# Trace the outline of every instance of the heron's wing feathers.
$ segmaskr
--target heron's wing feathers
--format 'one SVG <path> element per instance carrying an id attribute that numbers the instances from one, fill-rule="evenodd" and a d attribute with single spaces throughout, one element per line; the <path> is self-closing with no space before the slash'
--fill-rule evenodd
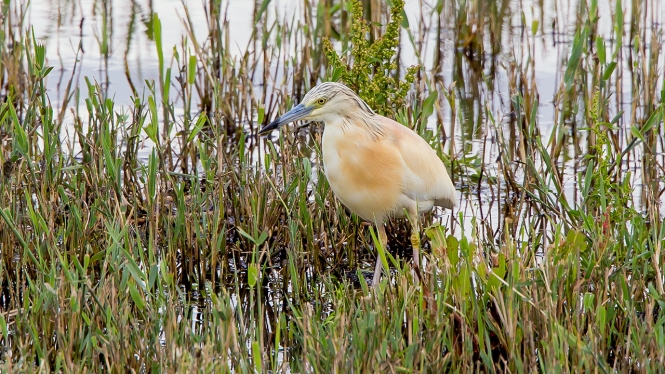
<path id="1" fill-rule="evenodd" d="M 425 140 L 412 130 L 386 117 L 381 117 L 382 125 L 392 128 L 386 132 L 392 136 L 392 140 L 401 154 L 405 166 L 408 170 L 404 173 L 403 186 L 403 193 L 417 201 L 433 201 L 435 205 L 450 209 L 458 204 L 457 192 L 449 177 L 445 166 L 436 153 Z"/>

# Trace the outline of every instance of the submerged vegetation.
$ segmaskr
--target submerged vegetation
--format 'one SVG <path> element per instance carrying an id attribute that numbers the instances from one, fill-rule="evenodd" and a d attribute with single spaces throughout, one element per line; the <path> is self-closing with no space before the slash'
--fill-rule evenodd
<path id="1" fill-rule="evenodd" d="M 612 0 L 609 9 L 595 0 L 570 2 L 563 10 L 558 1 L 440 1 L 419 10 L 418 22 L 406 23 L 398 0 L 387 7 L 381 1 L 302 1 L 302 12 L 276 18 L 276 5 L 267 0 L 255 3 L 250 41 L 237 55 L 225 1 L 205 2 L 206 33 L 202 35 L 191 4 L 181 5 L 184 28 L 179 44 L 164 38 L 165 25 L 151 6 L 132 3 L 123 57 L 113 43 L 113 2 L 93 1 L 101 76 L 80 78 L 86 52 L 79 43 L 72 66 L 62 66 L 56 101 L 48 83 L 56 78 L 58 55 L 51 55 L 28 22 L 29 3 L 3 1 L 0 37 L 0 348 L 2 371 L 217 372 L 658 372 L 665 363 L 664 217 L 662 210 L 665 190 L 663 10 L 656 0 Z M 324 76 L 343 79 L 377 109 L 416 129 L 450 165 L 452 179 L 462 194 L 462 206 L 451 215 L 432 214 L 424 225 L 427 265 L 419 286 L 409 272 L 409 225 L 397 220 L 388 227 L 392 268 L 376 292 L 368 290 L 362 274 L 375 262 L 371 233 L 334 198 L 320 166 L 319 130 L 283 131 L 277 143 L 256 138 L 258 128 L 296 102 Z M 144 33 L 152 42 L 157 78 L 140 82 L 129 65 L 134 35 Z M 121 60 L 132 95 L 131 105 L 119 105 L 112 91 L 112 58 Z M 57 22 L 78 23 L 76 5 L 61 6 Z M 548 48 L 556 50 L 555 57 L 543 62 Z"/>

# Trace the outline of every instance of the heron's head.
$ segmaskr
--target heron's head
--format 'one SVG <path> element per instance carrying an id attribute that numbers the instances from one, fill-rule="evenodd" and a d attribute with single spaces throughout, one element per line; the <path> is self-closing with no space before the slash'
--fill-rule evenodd
<path id="1" fill-rule="evenodd" d="M 299 120 L 305 120 L 326 122 L 327 117 L 336 115 L 346 117 L 360 114 L 369 115 L 375 115 L 370 107 L 350 89 L 341 83 L 329 82 L 325 82 L 320 84 L 313 88 L 306 94 L 301 103 L 260 130 L 258 135 L 263 135 L 288 123 Z"/>

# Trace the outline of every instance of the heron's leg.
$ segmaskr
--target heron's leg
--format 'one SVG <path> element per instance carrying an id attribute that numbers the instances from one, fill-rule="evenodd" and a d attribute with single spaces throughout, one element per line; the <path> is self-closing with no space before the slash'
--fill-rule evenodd
<path id="1" fill-rule="evenodd" d="M 377 252 L 377 262 L 376 262 L 374 275 L 372 279 L 372 287 L 376 287 L 379 283 L 381 275 L 382 265 L 381 259 Z M 384 249 L 384 251 L 387 250 L 387 237 L 384 224 L 382 222 L 377 224 L 377 230 L 379 235 L 379 239 Z"/>

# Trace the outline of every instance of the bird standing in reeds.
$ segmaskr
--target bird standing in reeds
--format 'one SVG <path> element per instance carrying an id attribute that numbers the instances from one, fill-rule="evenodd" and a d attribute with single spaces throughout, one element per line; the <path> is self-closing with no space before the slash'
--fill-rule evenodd
<path id="1" fill-rule="evenodd" d="M 418 215 L 430 211 L 435 205 L 451 209 L 459 203 L 457 193 L 443 163 L 427 142 L 415 132 L 393 120 L 377 114 L 358 96 L 349 88 L 339 83 L 327 82 L 318 85 L 307 93 L 301 103 L 260 130 L 259 135 L 265 134 L 285 124 L 299 120 L 310 120 L 324 123 L 322 142 L 323 163 L 325 174 L 336 197 L 352 212 L 364 219 L 376 224 L 381 243 L 386 249 L 387 239 L 384 224 L 391 217 L 402 218 L 407 217 L 412 225 L 413 264 L 416 269 L 420 267 L 420 247 Z M 379 282 L 382 266 L 378 255 L 372 285 L 376 286 Z"/>

